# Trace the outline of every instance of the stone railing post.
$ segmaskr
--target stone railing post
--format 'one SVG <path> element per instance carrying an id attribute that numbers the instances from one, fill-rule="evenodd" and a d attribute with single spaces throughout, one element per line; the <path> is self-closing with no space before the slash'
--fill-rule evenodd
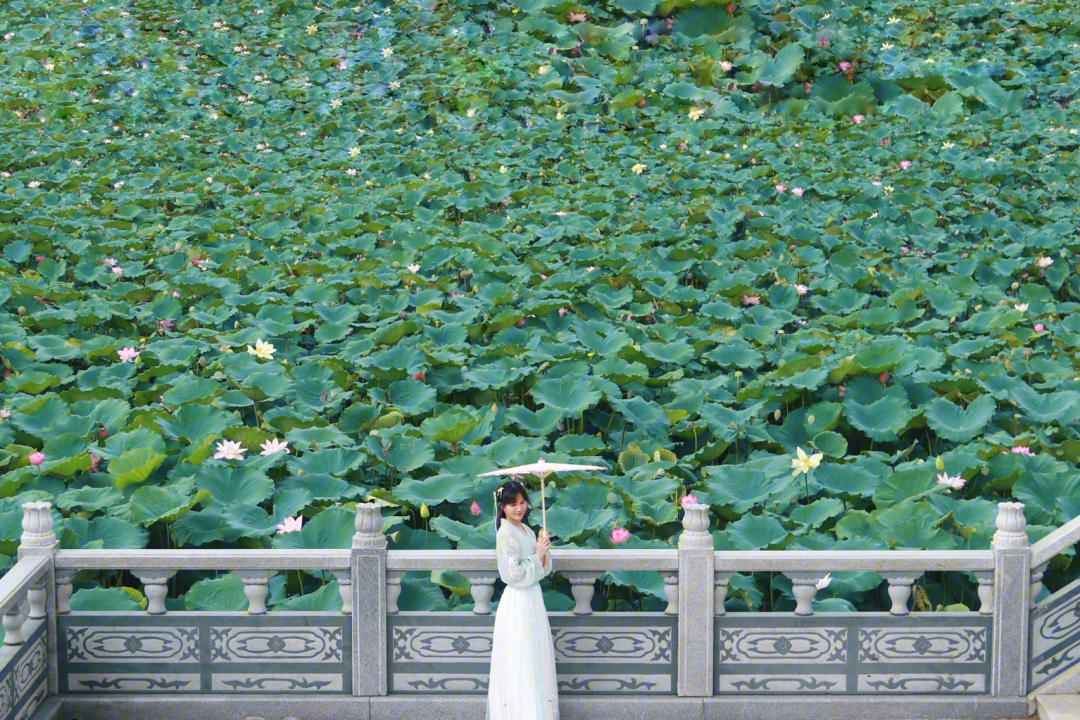
<path id="1" fill-rule="evenodd" d="M 712 536 L 709 530 L 709 504 L 684 506 L 683 529 L 679 542 L 678 605 L 678 639 L 677 692 L 679 696 L 696 697 L 711 697 L 713 693 L 714 600 L 714 576 L 715 558 Z"/>
<path id="2" fill-rule="evenodd" d="M 351 559 L 353 640 L 353 662 L 352 675 L 354 696 L 386 696 L 388 689 L 387 666 L 387 588 L 386 566 L 387 542 L 382 530 L 381 506 L 376 503 L 357 503 Z"/>
<path id="3" fill-rule="evenodd" d="M 53 528 L 52 505 L 48 502 L 31 502 L 23 504 L 22 532 L 17 558 L 44 556 L 49 559 L 49 567 L 41 585 L 32 589 L 28 595 L 29 619 L 44 619 L 46 630 L 49 695 L 58 693 L 58 666 L 56 580 L 54 565 L 54 553 L 60 547 Z"/>
<path id="4" fill-rule="evenodd" d="M 571 592 L 575 600 L 574 614 L 580 616 L 592 614 L 591 604 L 595 590 L 595 581 L 600 577 L 600 573 L 581 571 L 562 571 L 560 572 L 571 584 Z"/>
<path id="5" fill-rule="evenodd" d="M 1028 540 L 1025 531 L 1026 523 L 1023 503 L 998 503 L 997 530 L 991 543 L 995 558 L 993 580 L 993 630 L 991 668 L 991 694 L 1000 697 L 1023 697 L 1027 692 L 1030 564 L 1031 556 Z"/>
<path id="6" fill-rule="evenodd" d="M 983 615 L 993 615 L 994 599 L 994 576 L 993 571 L 976 571 L 974 574 L 978 582 L 978 595 L 980 602 L 980 606 L 978 612 Z"/>
<path id="7" fill-rule="evenodd" d="M 143 583 L 143 592 L 147 599 L 147 607 L 146 612 L 150 615 L 162 615 L 167 614 L 164 601 L 168 591 L 167 584 L 168 580 L 177 574 L 178 570 L 146 570 L 135 568 L 130 572 Z"/>

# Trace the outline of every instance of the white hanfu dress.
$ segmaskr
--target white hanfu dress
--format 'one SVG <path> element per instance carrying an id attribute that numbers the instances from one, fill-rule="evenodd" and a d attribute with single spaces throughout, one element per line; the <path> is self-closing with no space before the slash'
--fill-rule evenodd
<path id="1" fill-rule="evenodd" d="M 488 691 L 487 720 L 558 720 L 559 714 L 553 641 L 542 594 L 538 581 L 554 571 L 550 550 L 546 554 L 544 567 L 535 553 L 536 537 L 532 529 L 523 524 L 524 531 L 517 528 L 511 521 L 504 519 L 497 533 L 496 549 L 500 576 L 506 585 L 496 610 Z"/>

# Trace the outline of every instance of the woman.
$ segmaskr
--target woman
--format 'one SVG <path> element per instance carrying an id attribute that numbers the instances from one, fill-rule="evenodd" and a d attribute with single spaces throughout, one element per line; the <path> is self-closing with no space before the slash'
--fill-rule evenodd
<path id="1" fill-rule="evenodd" d="M 495 620 L 488 691 L 487 720 L 558 720 L 559 715 L 553 643 L 539 580 L 553 572 L 549 538 L 544 530 L 538 540 L 532 530 L 521 522 L 531 503 L 522 482 L 513 480 L 495 490 L 497 539 L 496 548 L 500 575 L 506 587 L 498 604 Z"/>

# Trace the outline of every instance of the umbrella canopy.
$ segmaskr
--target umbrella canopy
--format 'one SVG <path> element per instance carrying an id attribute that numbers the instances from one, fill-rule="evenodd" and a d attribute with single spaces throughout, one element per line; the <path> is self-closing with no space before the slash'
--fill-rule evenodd
<path id="1" fill-rule="evenodd" d="M 535 463 L 497 470 L 481 474 L 478 477 L 495 476 L 507 476 L 516 477 L 529 474 L 539 476 L 541 483 L 542 519 L 543 530 L 546 534 L 546 503 L 543 482 L 547 475 L 552 473 L 591 470 L 608 470 L 601 466 L 581 465 L 561 463 L 547 463 L 541 458 Z"/>

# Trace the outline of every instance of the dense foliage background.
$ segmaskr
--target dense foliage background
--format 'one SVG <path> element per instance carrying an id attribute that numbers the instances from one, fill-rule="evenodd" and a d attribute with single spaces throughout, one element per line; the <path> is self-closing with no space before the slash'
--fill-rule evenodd
<path id="1" fill-rule="evenodd" d="M 555 545 L 611 548 L 614 527 L 631 530 L 627 547 L 671 547 L 680 529 L 677 501 L 687 492 L 712 505 L 717 549 L 988 548 L 998 499 L 1023 500 L 1033 541 L 1080 512 L 1077 274 L 1076 175 L 1079 10 L 1060 2 L 717 2 L 689 0 L 366 2 L 11 1 L 0 6 L 0 336 L 5 378 L 0 390 L 0 549 L 9 565 L 17 547 L 21 502 L 53 500 L 64 547 L 348 547 L 354 501 L 382 501 L 392 548 L 493 547 L 492 480 L 476 475 L 511 463 L 578 460 L 611 468 L 603 473 L 559 476 L 546 492 Z M 184 572 L 170 585 L 170 608 L 246 608 L 239 580 Z M 405 578 L 402 609 L 469 608 L 468 582 L 452 571 Z M 655 573 L 607 573 L 596 607 L 659 609 L 663 584 Z M 339 607 L 332 577 L 292 572 L 271 582 L 277 609 Z M 80 573 L 74 607 L 118 609 L 145 602 L 129 575 Z M 877 608 L 888 600 L 876 573 L 834 573 L 820 609 Z M 791 609 L 789 581 L 767 575 L 734 578 L 730 609 Z M 915 608 L 976 605 L 973 578 L 959 572 L 920 579 Z M 1055 587 L 1077 574 L 1071 552 L 1056 559 L 1047 578 Z M 544 583 L 550 608 L 572 605 L 565 580 Z M 799 447 L 821 464 L 793 477 Z M 268 441 L 287 442 L 289 453 L 258 454 Z M 242 460 L 220 457 L 227 441 L 245 449 Z M 276 528 L 301 514 L 301 531 Z"/>

